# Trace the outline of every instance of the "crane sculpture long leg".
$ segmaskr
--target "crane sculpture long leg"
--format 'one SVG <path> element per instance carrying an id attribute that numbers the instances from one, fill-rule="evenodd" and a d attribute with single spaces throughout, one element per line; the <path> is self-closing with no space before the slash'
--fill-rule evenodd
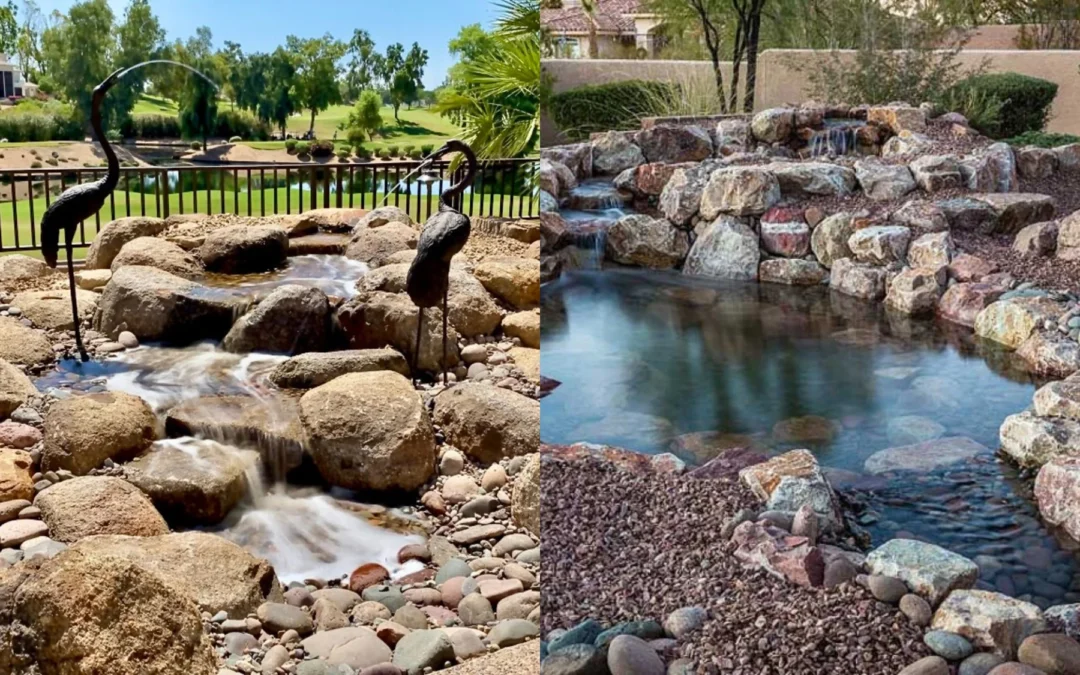
<path id="1" fill-rule="evenodd" d="M 442 345 L 442 360 L 441 362 L 443 381 L 444 386 L 448 384 L 447 367 L 447 344 L 448 322 L 448 288 L 444 293 L 443 298 L 442 311 L 443 315 L 442 328 L 442 336 L 443 340 Z"/>
<path id="2" fill-rule="evenodd" d="M 418 369 L 419 357 L 421 346 L 422 327 L 424 308 L 418 306 L 417 323 L 417 330 L 414 350 L 411 367 L 411 372 L 412 376 L 417 383 L 419 382 L 419 373 Z"/>
<path id="3" fill-rule="evenodd" d="M 76 286 L 74 274 L 73 257 L 73 249 L 71 241 L 67 241 L 66 246 L 68 279 L 74 324 L 74 329 L 76 344 L 80 357 L 81 361 L 85 362 L 89 360 L 89 356 L 82 342 L 77 300 Z"/>

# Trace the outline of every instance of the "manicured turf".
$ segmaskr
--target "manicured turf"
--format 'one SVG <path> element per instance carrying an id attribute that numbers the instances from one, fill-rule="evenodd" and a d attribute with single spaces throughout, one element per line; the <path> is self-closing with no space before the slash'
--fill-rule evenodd
<path id="1" fill-rule="evenodd" d="M 286 200 L 290 201 L 288 212 L 297 213 L 312 208 L 309 190 L 277 188 L 251 191 L 251 216 L 274 213 L 275 191 L 279 213 L 286 214 Z M 484 195 L 482 209 L 480 203 L 481 197 L 478 193 L 471 202 L 466 195 L 464 206 L 466 212 L 472 214 L 492 214 L 499 216 L 501 206 L 506 217 L 517 216 L 520 203 L 523 217 L 529 214 L 530 200 L 506 195 Z M 108 202 L 99 214 L 101 225 L 114 218 L 130 215 L 143 215 L 142 194 L 135 192 L 117 191 L 114 195 L 115 212 Z M 247 192 L 235 193 L 226 188 L 223 210 L 220 190 L 212 189 L 210 193 L 210 212 L 249 215 Z M 24 246 L 37 241 L 38 234 L 31 225 L 31 204 L 29 200 L 18 201 L 15 212 L 18 217 L 18 243 Z M 16 229 L 11 202 L 0 203 L 0 247 L 10 247 L 16 244 Z M 407 210 L 414 219 L 422 221 L 429 217 L 428 202 L 425 198 L 410 197 L 407 205 L 405 194 L 390 196 L 388 203 Z M 200 213 L 207 213 L 207 192 L 201 189 L 196 196 L 188 190 L 183 195 L 183 213 L 194 212 L 196 204 Z M 381 191 L 374 194 L 370 192 L 352 194 L 352 206 L 369 208 L 380 205 L 383 195 Z M 156 216 L 160 213 L 154 194 L 145 194 L 145 215 Z M 33 200 L 33 220 L 39 221 L 46 208 L 45 199 L 40 197 Z M 98 226 L 91 218 L 83 223 L 87 243 L 91 242 Z M 180 214 L 180 195 L 169 194 L 170 214 Z M 323 207 L 323 191 L 319 189 L 315 207 Z M 350 207 L 349 194 L 344 194 L 342 205 Z M 41 257 L 37 251 L 21 251 L 26 255 Z M 336 193 L 330 195 L 330 206 L 336 206 Z M 439 206 L 434 198 L 430 203 L 432 212 Z M 533 203 L 533 216 L 537 207 Z M 513 213 L 508 212 L 512 205 Z"/>
<path id="2" fill-rule="evenodd" d="M 178 107 L 175 102 L 168 99 L 147 94 L 144 94 L 137 100 L 131 114 L 145 114 L 178 115 Z"/>

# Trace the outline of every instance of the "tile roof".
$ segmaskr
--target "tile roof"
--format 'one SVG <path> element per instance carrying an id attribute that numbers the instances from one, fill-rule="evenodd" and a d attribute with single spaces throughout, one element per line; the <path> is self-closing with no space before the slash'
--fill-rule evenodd
<path id="1" fill-rule="evenodd" d="M 619 33 L 633 33 L 635 29 L 633 20 L 625 15 L 642 12 L 642 0 L 596 0 L 596 10 L 593 14 L 598 32 Z M 589 18 L 578 3 L 571 6 L 567 3 L 562 9 L 541 10 L 541 21 L 545 28 L 556 33 L 583 33 L 589 30 Z"/>

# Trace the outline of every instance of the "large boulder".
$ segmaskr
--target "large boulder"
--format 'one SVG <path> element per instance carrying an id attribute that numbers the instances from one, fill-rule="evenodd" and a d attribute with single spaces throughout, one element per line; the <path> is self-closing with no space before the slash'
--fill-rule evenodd
<path id="1" fill-rule="evenodd" d="M 878 265 L 884 265 L 894 262 L 902 262 L 906 260 L 907 251 L 911 236 L 911 230 L 902 226 L 893 225 L 889 226 L 872 226 L 857 230 L 849 237 L 848 246 L 858 261 Z"/>
<path id="2" fill-rule="evenodd" d="M 21 254 L 0 255 L 0 283 L 9 283 L 40 278 L 50 274 L 50 270 L 44 261 Z"/>
<path id="3" fill-rule="evenodd" d="M 1075 375 L 1062 380 L 1049 383 L 1037 390 L 1033 399 L 1034 409 L 1037 415 L 1045 417 L 1060 417 L 1080 421 L 1080 375 Z"/>
<path id="4" fill-rule="evenodd" d="M 326 348 L 329 337 L 331 312 L 329 302 L 325 294 L 317 288 L 289 284 L 276 288 L 252 310 L 240 317 L 225 336 L 221 346 L 227 351 L 238 353 L 258 352 L 281 353 L 292 355 Z"/>
<path id="5" fill-rule="evenodd" d="M 991 205 L 983 201 L 969 197 L 958 197 L 938 201 L 934 204 L 944 215 L 950 228 L 955 230 L 972 231 L 988 234 L 996 232 L 998 225 L 998 211 Z"/>
<path id="6" fill-rule="evenodd" d="M 678 229 L 665 219 L 659 219 L 643 214 L 631 214 L 620 219 L 607 231 L 606 244 L 606 252 L 608 257 L 618 263 L 656 269 L 669 269 L 680 264 L 689 250 L 689 238 L 686 232 Z"/>
<path id="7" fill-rule="evenodd" d="M 541 323 L 540 312 L 538 308 L 533 310 L 517 312 L 506 316 L 503 320 L 502 327 L 504 335 L 510 338 L 518 338 L 524 347 L 534 349 L 540 349 Z"/>
<path id="8" fill-rule="evenodd" d="M 625 171 L 615 180 L 615 187 L 622 190 L 628 191 L 639 197 L 656 197 L 660 196 L 673 174 L 678 170 L 696 167 L 700 164 L 696 162 L 664 163 L 648 163 Z"/>
<path id="9" fill-rule="evenodd" d="M 37 389 L 26 375 L 16 367 L 4 359 L 0 359 L 0 419 L 5 419 L 15 410 L 26 402 L 31 397 L 37 394 Z"/>
<path id="10" fill-rule="evenodd" d="M 977 154 L 961 158 L 959 165 L 964 184 L 968 189 L 980 192 L 1009 192 L 1018 189 L 1018 176 L 1016 159 L 1011 146 L 1000 142 L 991 145 Z"/>
<path id="11" fill-rule="evenodd" d="M 907 257 L 909 264 L 913 267 L 931 270 L 937 270 L 947 266 L 952 260 L 955 255 L 956 251 L 952 238 L 948 232 L 935 232 L 922 235 L 914 240 L 908 248 Z"/>
<path id="12" fill-rule="evenodd" d="M 51 538 L 66 543 L 71 543 L 92 535 L 109 534 L 140 536 L 153 536 L 169 533 L 169 528 L 148 497 L 131 483 L 111 476 L 80 476 L 55 484 L 37 496 L 35 503 L 41 510 L 41 517 L 48 526 Z"/>
<path id="13" fill-rule="evenodd" d="M 540 425 L 540 406 L 538 401 L 512 391 L 482 383 L 466 382 L 441 392 L 435 399 L 434 418 L 451 444 L 483 463 L 496 462 L 504 458 L 534 453 L 539 445 Z"/>
<path id="14" fill-rule="evenodd" d="M 1052 457 L 1039 471 L 1035 482 L 1034 493 L 1042 518 L 1051 525 L 1062 529 L 1075 539 L 1080 539 L 1080 466 L 1080 457 L 1068 456 Z"/>
<path id="15" fill-rule="evenodd" d="M 591 177 L 593 172 L 593 149 L 591 143 L 584 142 L 580 143 L 560 145 L 541 148 L 541 157 L 562 164 L 570 169 L 578 180 L 582 180 Z"/>
<path id="16" fill-rule="evenodd" d="M 854 166 L 856 177 L 865 194 L 873 200 L 891 200 L 900 198 L 912 191 L 917 187 L 916 183 L 908 167 L 902 164 L 887 164 L 870 160 L 859 160 Z"/>
<path id="17" fill-rule="evenodd" d="M 406 356 L 410 363 L 415 359 L 418 310 L 407 295 L 377 291 L 359 294 L 343 305 L 338 311 L 337 317 L 352 347 L 358 349 L 375 349 L 389 346 Z M 421 338 L 421 350 L 416 362 L 417 368 L 424 371 L 436 372 L 441 370 L 443 361 L 442 313 L 440 308 L 434 307 L 423 310 L 423 324 Z M 447 336 L 446 367 L 454 367 L 459 361 L 458 332 L 450 325 Z"/>
<path id="18" fill-rule="evenodd" d="M 423 401 L 408 379 L 390 370 L 346 374 L 305 393 L 300 402 L 300 414 L 309 452 L 321 474 L 332 485 L 353 489 L 389 490 L 393 489 L 416 490 L 432 477 L 435 465 L 435 442 L 431 421 Z"/>
<path id="19" fill-rule="evenodd" d="M 1009 234 L 1014 234 L 1027 225 L 1033 223 L 1051 220 L 1056 210 L 1056 202 L 1053 197 L 1039 194 L 1010 192 L 1011 193 L 997 193 L 975 194 L 970 197 L 991 207 L 997 216 L 992 228 L 982 227 L 981 230 Z"/>
<path id="20" fill-rule="evenodd" d="M 830 278 L 830 287 L 840 293 L 867 300 L 878 301 L 885 297 L 887 273 L 884 268 L 864 263 L 860 263 L 848 258 L 841 258 L 833 262 Z"/>
<path id="21" fill-rule="evenodd" d="M 775 176 L 779 184 L 782 196 L 786 199 L 801 198 L 818 195 L 847 195 L 853 192 L 857 184 L 855 171 L 842 165 L 825 162 L 782 162 L 771 164 L 767 167 Z"/>
<path id="22" fill-rule="evenodd" d="M 634 138 L 648 162 L 664 162 L 668 163 L 701 161 L 713 155 L 713 145 L 711 137 L 705 130 L 695 126 L 659 124 L 638 132 Z"/>
<path id="23" fill-rule="evenodd" d="M 449 322 L 459 334 L 469 337 L 492 334 L 499 325 L 502 317 L 501 310 L 478 279 L 463 269 L 452 266 L 449 275 L 448 307 Z M 356 284 L 361 291 L 381 291 L 401 294 L 406 292 L 406 281 L 409 266 L 404 264 L 394 264 L 383 266 L 364 275 Z"/>
<path id="24" fill-rule="evenodd" d="M 503 257 L 501 258 L 488 258 L 475 266 L 473 274 L 483 285 L 488 292 L 517 309 L 527 309 L 537 306 L 540 300 L 540 275 L 539 262 L 535 259 Z"/>
<path id="25" fill-rule="evenodd" d="M 803 258 L 809 253 L 811 233 L 809 226 L 804 222 L 767 222 L 763 220 L 760 225 L 760 235 L 762 248 L 770 254 L 789 258 Z"/>
<path id="26" fill-rule="evenodd" d="M 226 294 L 218 294 L 197 283 L 152 267 L 128 265 L 118 270 L 106 286 L 94 317 L 94 326 L 96 330 L 114 337 L 124 330 L 132 332 L 142 341 L 164 340 L 173 343 L 185 343 L 203 339 L 217 339 L 223 337 L 232 325 L 237 301 Z"/>
<path id="27" fill-rule="evenodd" d="M 829 279 L 829 270 L 825 268 L 819 263 L 813 260 L 777 258 L 762 261 L 759 267 L 759 281 L 799 286 L 810 286 L 822 284 Z"/>
<path id="28" fill-rule="evenodd" d="M 287 396 L 275 396 L 265 390 L 260 397 L 236 395 L 196 397 L 184 400 L 168 409 L 165 421 L 165 432 L 169 437 L 194 436 L 213 439 L 224 444 L 258 448 L 265 457 L 272 458 L 287 470 L 299 466 L 303 457 L 303 432 L 300 424 L 298 407 L 294 398 Z"/>
<path id="29" fill-rule="evenodd" d="M 382 227 L 389 223 L 400 223 L 411 227 L 414 226 L 414 222 L 410 216 L 403 210 L 395 206 L 385 205 L 373 209 L 362 216 L 353 226 L 352 231 L 354 234 L 363 229 L 370 229 Z"/>
<path id="30" fill-rule="evenodd" d="M 884 127 L 896 134 L 906 131 L 917 132 L 926 131 L 926 115 L 920 108 L 901 104 L 896 105 L 884 105 L 872 106 L 867 109 L 867 121 Z"/>
<path id="31" fill-rule="evenodd" d="M 759 112 L 753 116 L 750 126 L 753 135 L 757 140 L 769 143 L 786 142 L 794 131 L 795 119 L 795 111 L 790 108 L 770 108 Z"/>
<path id="32" fill-rule="evenodd" d="M 821 551 L 805 536 L 793 536 L 786 531 L 764 522 L 747 521 L 740 524 L 733 532 L 732 541 L 737 547 L 733 554 L 736 559 L 747 565 L 764 570 L 773 576 L 797 585 L 808 587 L 821 586 L 824 580 L 825 563 Z"/>
<path id="33" fill-rule="evenodd" d="M 787 452 L 764 462 L 746 467 L 739 472 L 739 479 L 771 510 L 794 512 L 807 504 L 832 529 L 844 522 L 839 509 L 838 499 L 813 456 L 808 450 L 800 449 Z"/>
<path id="34" fill-rule="evenodd" d="M 387 666 L 394 669 L 387 671 L 381 664 L 389 664 L 393 656 L 391 649 L 383 643 L 373 630 L 358 626 L 349 626 L 318 632 L 305 638 L 301 643 L 305 652 L 319 662 L 323 662 L 330 666 L 330 670 L 313 672 L 347 672 L 339 666 L 344 665 L 349 668 L 348 672 L 356 672 L 366 670 L 376 675 L 381 672 L 396 675 L 404 675 L 403 671 L 395 666 Z"/>
<path id="35" fill-rule="evenodd" d="M 1033 146 L 1025 146 L 1014 151 L 1019 176 L 1030 179 L 1041 179 L 1051 177 L 1058 169 L 1058 156 L 1052 149 Z"/>
<path id="36" fill-rule="evenodd" d="M 28 366 L 35 366 L 51 362 L 55 357 L 50 340 L 43 330 L 30 328 L 24 325 L 17 319 L 10 317 L 0 317 L 0 358 L 14 364 Z"/>
<path id="37" fill-rule="evenodd" d="M 149 405 L 139 397 L 121 392 L 106 392 L 68 397 L 55 402 L 45 415 L 44 434 L 45 444 L 41 459 L 42 469 L 46 471 L 65 469 L 77 475 L 81 475 L 101 466 L 105 460 L 126 461 L 144 452 L 156 438 L 157 421 Z"/>
<path id="38" fill-rule="evenodd" d="M 1020 346 L 1016 351 L 1016 356 L 1025 363 L 1029 372 L 1041 376 L 1058 378 L 1068 376 L 1080 370 L 1080 345 L 1072 338 L 1056 330 L 1036 330 Z"/>
<path id="39" fill-rule="evenodd" d="M 171 523 L 188 525 L 195 524 L 213 525 L 222 521 L 245 494 L 248 486 L 247 473 L 259 471 L 259 454 L 251 450 L 244 450 L 222 445 L 214 441 L 185 437 L 158 441 L 153 444 L 149 451 L 124 466 L 126 479 L 149 496 L 157 509 Z"/>
<path id="40" fill-rule="evenodd" d="M 311 352 L 292 357 L 275 367 L 268 378 L 276 385 L 283 388 L 310 389 L 321 385 L 347 373 L 388 370 L 409 376 L 409 366 L 404 356 L 398 351 L 388 348 L 379 349 L 341 350 L 330 352 Z"/>
<path id="41" fill-rule="evenodd" d="M 931 193 L 960 187 L 962 183 L 959 165 L 955 157 L 948 155 L 923 155 L 912 161 L 909 166 L 916 183 L 924 190 Z"/>
<path id="42" fill-rule="evenodd" d="M 888 285 L 886 296 L 886 304 L 889 309 L 906 315 L 919 316 L 933 315 L 941 290 L 939 283 L 938 275 L 928 269 L 906 269 L 892 278 Z"/>
<path id="43" fill-rule="evenodd" d="M 28 291 L 16 294 L 11 303 L 22 310 L 22 316 L 30 320 L 36 328 L 47 330 L 74 330 L 74 322 L 71 309 L 71 296 L 67 288 L 58 290 Z M 76 302 L 79 309 L 80 318 L 92 316 L 97 307 L 99 297 L 97 293 L 76 288 Z"/>
<path id="44" fill-rule="evenodd" d="M 1080 454 L 1080 422 L 1065 418 L 1039 417 L 1027 411 L 1007 416 L 1000 428 L 999 435 L 1002 452 L 1022 466 L 1029 467 L 1041 466 L 1056 457 Z"/>
<path id="45" fill-rule="evenodd" d="M 684 274 L 736 280 L 756 280 L 761 256 L 757 234 L 741 222 L 727 216 L 720 216 L 706 228 L 694 243 L 687 256 L 683 268 Z"/>
<path id="46" fill-rule="evenodd" d="M 988 448 L 967 437 L 947 437 L 928 440 L 923 442 L 889 448 L 879 451 L 868 457 L 865 463 L 866 472 L 872 474 L 880 474 L 898 471 L 917 471 L 926 473 L 969 460 L 978 455 L 991 452 Z"/>
<path id="47" fill-rule="evenodd" d="M 1076 211 L 1061 219 L 1059 225 L 1056 245 L 1058 250 L 1058 256 L 1065 259 L 1080 260 L 1080 211 Z"/>
<path id="48" fill-rule="evenodd" d="M 236 544 L 222 537 L 208 533 L 192 531 L 154 536 L 139 537 L 112 535 L 88 537 L 75 544 L 72 548 L 93 555 L 108 555 L 123 559 L 159 576 L 171 587 L 179 591 L 196 604 L 201 611 L 213 614 L 224 610 L 230 618 L 241 619 L 256 611 L 263 602 L 282 602 L 282 592 L 273 569 L 267 561 L 255 557 Z"/>
<path id="49" fill-rule="evenodd" d="M 956 283 L 948 287 L 939 300 L 937 311 L 940 316 L 949 321 L 973 328 L 978 315 L 987 307 L 998 300 L 1004 293 L 1006 289 L 992 284 L 974 283 Z"/>
<path id="50" fill-rule="evenodd" d="M 296 216 L 291 236 L 311 234 L 317 231 L 334 232 L 349 232 L 365 217 L 369 214 L 369 210 L 357 208 L 316 208 L 304 212 Z"/>
<path id="51" fill-rule="evenodd" d="M 199 607 L 162 577 L 121 556 L 72 548 L 46 562 L 18 588 L 13 601 L 13 619 L 24 627 L 17 648 L 35 667 L 34 672 L 62 675 L 148 675 L 214 675 L 218 670 L 212 644 L 204 631 Z"/>
<path id="52" fill-rule="evenodd" d="M 881 155 L 886 158 L 913 155 L 928 151 L 933 147 L 934 143 L 929 137 L 924 134 L 909 130 L 905 130 L 890 138 L 881 146 Z"/>
<path id="53" fill-rule="evenodd" d="M 849 239 L 855 232 L 854 218 L 851 213 L 841 212 L 829 216 L 819 222 L 813 230 L 811 237 L 811 248 L 818 261 L 826 268 L 831 268 L 836 260 L 852 257 L 852 252 L 848 244 Z"/>
<path id="54" fill-rule="evenodd" d="M 279 228 L 271 227 L 238 225 L 220 228 L 208 234 L 196 253 L 208 270 L 222 273 L 237 274 L 263 272 L 280 267 L 285 264 L 288 251 L 288 237 L 285 231 Z"/>
<path id="55" fill-rule="evenodd" d="M 345 253 L 348 258 L 366 263 L 373 268 L 389 263 L 393 254 L 416 249 L 419 232 L 411 226 L 401 222 L 393 221 L 375 228 L 357 227 L 354 231 Z"/>
<path id="56" fill-rule="evenodd" d="M 32 500 L 34 495 L 33 466 L 31 455 L 21 450 L 6 448 L 0 448 L 0 503 L 15 500 Z"/>
<path id="57" fill-rule="evenodd" d="M 592 141 L 592 164 L 593 172 L 598 175 L 617 175 L 627 169 L 646 163 L 646 159 L 640 147 L 630 141 L 624 132 L 611 131 Z"/>
<path id="58" fill-rule="evenodd" d="M 535 537 L 540 537 L 540 500 L 541 478 L 541 458 L 539 453 L 531 454 L 515 480 L 511 504 L 511 514 L 516 524 L 532 533 Z"/>
<path id="59" fill-rule="evenodd" d="M 701 217 L 711 221 L 721 214 L 740 216 L 761 214 L 781 200 L 780 185 L 774 173 L 761 167 L 749 166 L 736 166 L 718 169 L 711 174 L 703 190 L 700 205 Z"/>
<path id="60" fill-rule="evenodd" d="M 1004 658 L 1013 659 L 1020 644 L 1029 636 L 1046 631 L 1046 622 L 1041 610 L 1034 604 L 998 593 L 984 590 L 956 590 L 949 595 L 933 615 L 931 628 L 958 634 L 965 638 L 978 648 L 992 650 Z"/>
<path id="61" fill-rule="evenodd" d="M 977 565 L 969 559 L 930 543 L 907 539 L 892 539 L 873 551 L 867 556 L 866 565 L 871 574 L 893 577 L 905 582 L 911 591 L 925 598 L 933 607 L 956 589 L 971 588 L 978 579 L 979 571 Z"/>
<path id="62" fill-rule="evenodd" d="M 203 262 L 176 244 L 157 237 L 139 237 L 124 244 L 110 265 L 110 269 L 114 272 L 124 266 L 135 265 L 154 267 L 183 278 L 194 279 L 202 276 L 205 270 Z"/>
<path id="63" fill-rule="evenodd" d="M 681 228 L 687 228 L 699 211 L 703 192 L 715 167 L 712 162 L 704 162 L 693 166 L 676 169 L 671 175 L 660 194 L 659 207 L 662 214 L 671 222 Z"/>
<path id="64" fill-rule="evenodd" d="M 164 219 L 141 216 L 116 219 L 101 227 L 90 246 L 86 256 L 85 266 L 89 269 L 109 269 L 114 259 L 125 244 L 139 237 L 154 237 L 162 233 L 168 227 Z"/>
<path id="65" fill-rule="evenodd" d="M 981 337 L 1003 345 L 1011 349 L 1016 349 L 1047 319 L 1057 319 L 1064 311 L 1063 306 L 1047 297 L 1013 297 L 992 303 L 977 316 L 975 323 L 975 333 Z"/>
<path id="66" fill-rule="evenodd" d="M 913 236 L 930 233 L 946 232 L 950 229 L 949 221 L 944 211 L 935 203 L 913 199 L 906 202 L 890 216 L 891 221 L 897 224 L 907 226 L 912 230 Z"/>
<path id="67" fill-rule="evenodd" d="M 541 157 L 538 173 L 538 180 L 539 188 L 556 197 L 562 197 L 570 190 L 577 186 L 577 179 L 571 170 L 564 165 Z"/>

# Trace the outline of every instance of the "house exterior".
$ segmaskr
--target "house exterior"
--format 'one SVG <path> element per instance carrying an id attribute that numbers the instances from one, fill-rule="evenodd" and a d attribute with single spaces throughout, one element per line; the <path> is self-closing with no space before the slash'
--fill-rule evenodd
<path id="1" fill-rule="evenodd" d="M 653 58 L 663 43 L 663 37 L 657 29 L 662 26 L 662 17 L 648 11 L 643 0 L 594 0 L 595 9 L 591 13 L 586 11 L 579 0 L 562 0 L 555 3 L 560 7 L 541 10 L 541 22 L 551 39 L 551 56 L 558 58 L 589 58 L 590 23 L 595 31 L 598 59 L 625 58 Z"/>
<path id="2" fill-rule="evenodd" d="M 20 67 L 9 62 L 6 54 L 0 53 L 0 98 L 21 97 L 34 97 L 38 91 L 38 86 L 26 80 Z"/>

